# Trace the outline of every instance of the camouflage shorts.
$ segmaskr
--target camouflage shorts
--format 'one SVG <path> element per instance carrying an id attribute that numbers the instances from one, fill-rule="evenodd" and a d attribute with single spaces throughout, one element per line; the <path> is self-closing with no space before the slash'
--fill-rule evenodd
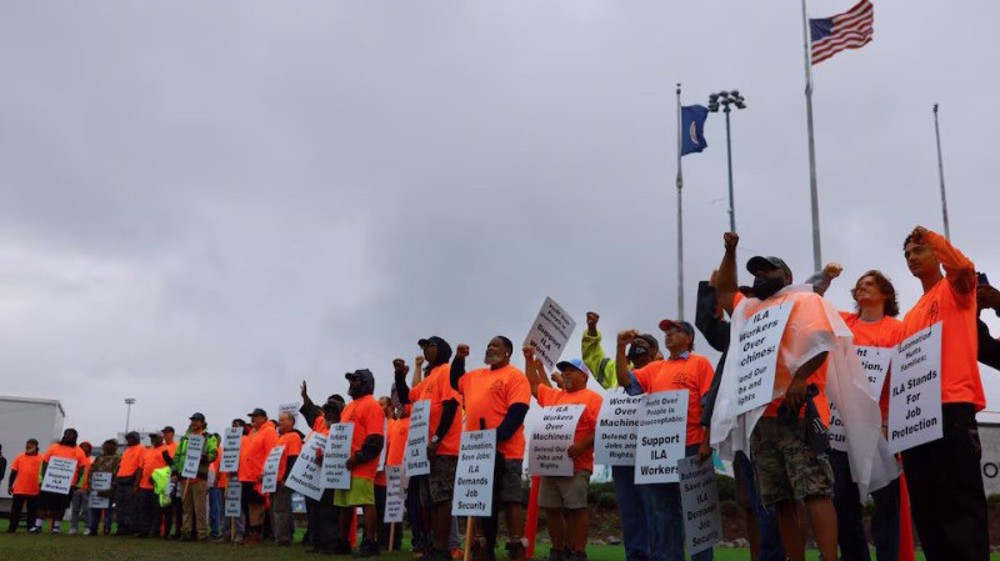
<path id="1" fill-rule="evenodd" d="M 767 506 L 786 500 L 832 495 L 833 472 L 829 461 L 825 456 L 819 457 L 808 447 L 803 438 L 804 428 L 802 419 L 795 420 L 771 418 L 761 418 L 755 428 L 751 437 L 751 458 L 758 490 L 763 504 Z"/>

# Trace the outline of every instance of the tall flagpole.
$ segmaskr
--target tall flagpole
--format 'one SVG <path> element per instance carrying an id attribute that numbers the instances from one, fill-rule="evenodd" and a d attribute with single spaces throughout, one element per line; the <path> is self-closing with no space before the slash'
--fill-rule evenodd
<path id="1" fill-rule="evenodd" d="M 807 112 L 808 145 L 810 172 L 810 184 L 813 248 L 814 270 L 820 270 L 822 265 L 819 217 L 819 212 L 816 167 L 812 99 L 811 50 L 811 44 L 808 19 L 806 7 L 806 0 L 802 0 L 803 35 L 806 84 L 805 92 Z"/>
<path id="2" fill-rule="evenodd" d="M 936 136 L 940 186 L 944 228 L 945 236 L 948 241 L 950 241 L 950 233 L 949 222 L 946 198 L 945 185 L 941 144 L 938 120 L 938 104 L 934 103 L 933 110 Z"/>
<path id="3" fill-rule="evenodd" d="M 684 321 L 684 280 L 683 257 L 683 228 L 682 205 L 682 195 L 683 181 L 681 161 L 682 153 L 682 145 L 681 92 L 681 84 L 678 82 L 676 91 L 677 97 L 677 177 L 676 181 L 677 191 L 677 240 L 678 246 L 677 253 L 678 265 L 677 263 L 678 277 L 678 319 Z"/>

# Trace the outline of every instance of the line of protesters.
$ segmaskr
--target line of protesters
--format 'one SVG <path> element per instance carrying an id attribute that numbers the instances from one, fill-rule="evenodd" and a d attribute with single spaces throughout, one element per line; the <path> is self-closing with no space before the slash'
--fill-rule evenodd
<path id="1" fill-rule="evenodd" d="M 614 358 L 603 353 L 597 312 L 588 312 L 580 359 L 561 362 L 550 376 L 530 347 L 524 347 L 525 372 L 510 364 L 514 343 L 500 335 L 488 341 L 482 368 L 467 370 L 468 345 L 451 346 L 442 337 L 421 338 L 412 379 L 406 360 L 394 360 L 394 397 L 374 398 L 374 375 L 365 369 L 347 373 L 349 404 L 336 393 L 318 406 L 302 383 L 302 413 L 311 432 L 328 435 L 334 423 L 353 423 L 349 489 L 326 490 L 319 500 L 306 499 L 310 552 L 350 554 L 354 513 L 360 508 L 363 536 L 358 553 L 366 557 L 401 545 L 401 534 L 381 522 L 388 492 L 380 458 L 385 448 L 384 466 L 402 465 L 413 403 L 429 401 L 428 475 L 411 477 L 406 489 L 406 510 L 416 556 L 431 561 L 460 558 L 459 520 L 450 513 L 462 431 L 497 429 L 493 517 L 475 519 L 470 538 L 473 559 L 494 560 L 501 512 L 507 528 L 507 558 L 517 561 L 527 558 L 523 504 L 524 421 L 533 395 L 541 406 L 574 404 L 585 406 L 567 455 L 573 460 L 573 476 L 542 476 L 539 497 L 552 543 L 550 561 L 586 559 L 588 486 L 594 463 L 594 439 L 603 397 L 586 387 L 590 376 L 607 389 L 622 388 L 630 395 L 687 389 L 686 455 L 708 462 L 714 451 L 732 461 L 754 560 L 804 560 L 808 526 L 824 559 L 871 560 L 860 507 L 870 490 L 876 505 L 871 527 L 878 561 L 910 559 L 912 545 L 900 542 L 911 512 L 927 560 L 986 560 L 989 554 L 986 501 L 979 469 L 980 450 L 975 414 L 986 406 L 976 358 L 1000 346 L 975 319 L 982 308 L 1000 309 L 1000 294 L 976 274 L 973 263 L 941 236 L 918 226 L 906 238 L 903 249 L 909 270 L 921 283 L 925 293 L 900 322 L 895 286 L 877 269 L 863 273 L 851 290 L 856 310 L 838 313 L 822 296 L 842 270 L 833 263 L 795 287 L 791 270 L 780 257 L 757 256 L 746 262 L 753 286 L 737 286 L 736 233 L 724 234 L 724 258 L 710 280 L 699 284 L 696 327 L 722 356 L 714 368 L 707 358 L 694 352 L 695 326 L 669 318 L 658 323 L 664 339 L 632 329 L 618 333 Z M 308 437 L 295 429 L 295 415 L 283 412 L 275 423 L 261 408 L 253 410 L 249 424 L 234 420 L 244 431 L 237 474 L 220 473 L 219 436 L 207 434 L 204 415 L 195 413 L 186 435 L 176 444 L 171 429 L 154 435 L 147 449 L 132 432 L 120 457 L 113 440 L 102 444 L 102 454 L 91 462 L 89 444 L 77 445 L 73 428 L 42 455 L 33 440 L 10 466 L 14 503 L 10 531 L 18 527 L 22 506 L 27 506 L 30 532 L 39 532 L 48 517 L 57 533 L 64 509 L 73 505 L 73 530 L 93 472 L 115 473 L 113 488 L 100 492 L 115 504 L 119 534 L 168 537 L 177 501 L 182 509 L 181 539 L 215 539 L 251 544 L 262 541 L 267 523 L 278 545 L 292 544 L 291 492 L 284 484 Z M 892 456 L 886 446 L 890 381 L 873 397 L 851 361 L 855 346 L 891 349 L 909 336 L 940 322 L 942 327 L 941 372 L 943 437 Z M 632 466 L 612 467 L 627 561 L 685 559 L 679 484 L 636 484 Z M 740 369 L 726 358 L 751 317 L 788 304 L 790 311 L 778 348 L 772 402 L 755 410 L 737 414 L 733 398 Z M 53 455 L 79 460 L 73 491 L 66 496 L 37 491 L 46 464 Z M 241 515 L 223 519 L 220 504 L 229 476 L 241 481 Z M 196 478 L 180 479 L 190 435 L 206 436 Z M 283 446 L 276 492 L 262 492 L 264 462 L 275 446 Z M 848 433 L 846 451 L 828 447 L 832 403 Z M 111 509 L 90 513 L 86 533 L 96 535 L 100 521 L 109 533 Z M 698 561 L 714 558 L 710 548 L 690 556 Z"/>

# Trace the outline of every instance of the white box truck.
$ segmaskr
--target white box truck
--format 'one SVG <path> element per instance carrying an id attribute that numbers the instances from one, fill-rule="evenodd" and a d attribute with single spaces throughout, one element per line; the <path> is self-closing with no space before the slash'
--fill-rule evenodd
<path id="1" fill-rule="evenodd" d="M 7 487 L 11 464 L 16 456 L 24 451 L 25 442 L 31 438 L 38 439 L 41 451 L 46 450 L 50 444 L 61 439 L 64 424 L 65 414 L 61 404 L 58 400 L 5 396 L 0 396 L 0 441 L 4 456 L 7 460 L 7 469 L 0 484 L 0 512 L 10 512 L 11 500 Z"/>

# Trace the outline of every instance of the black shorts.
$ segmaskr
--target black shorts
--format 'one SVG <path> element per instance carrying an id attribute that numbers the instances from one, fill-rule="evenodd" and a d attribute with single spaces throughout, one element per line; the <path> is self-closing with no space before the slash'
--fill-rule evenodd
<path id="1" fill-rule="evenodd" d="M 44 512 L 59 513 L 63 512 L 70 506 L 72 489 L 70 494 L 53 493 L 44 491 L 40 493 L 38 508 Z"/>

